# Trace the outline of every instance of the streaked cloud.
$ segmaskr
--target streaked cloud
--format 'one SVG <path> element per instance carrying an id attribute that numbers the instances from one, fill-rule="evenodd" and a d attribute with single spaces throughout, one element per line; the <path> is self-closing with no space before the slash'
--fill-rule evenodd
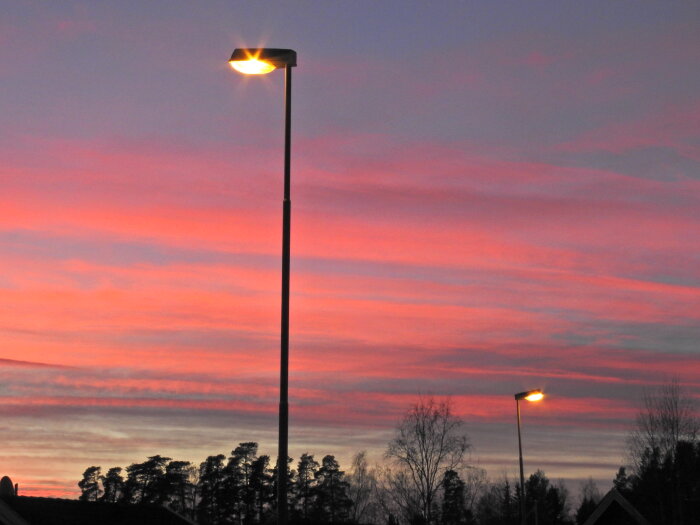
<path id="1" fill-rule="evenodd" d="M 258 440 L 264 453 L 275 455 L 277 399 L 281 196 L 281 81 L 232 78 L 224 61 L 236 41 L 264 37 L 300 50 L 294 97 L 291 413 L 291 453 L 334 453 L 344 462 L 359 448 L 378 460 L 397 420 L 418 395 L 450 395 L 473 437 L 473 460 L 495 477 L 516 471 L 513 392 L 539 386 L 549 397 L 525 412 L 528 465 L 572 482 L 590 476 L 609 482 L 623 458 L 624 438 L 644 389 L 676 374 L 695 397 L 700 387 L 698 348 L 700 317 L 699 113 L 698 34 L 687 20 L 689 6 L 627 10 L 605 3 L 606 16 L 592 16 L 587 6 L 543 11 L 494 4 L 414 6 L 417 12 L 389 5 L 315 9 L 251 5 L 234 13 L 224 1 L 196 11 L 181 2 L 123 7 L 71 2 L 42 8 L 14 5 L 0 25 L 3 125 L 0 131 L 0 387 L 5 472 L 30 494 L 73 495 L 82 470 L 90 465 L 122 466 L 157 453 L 199 463 L 207 454 L 228 453 L 239 441 Z"/>

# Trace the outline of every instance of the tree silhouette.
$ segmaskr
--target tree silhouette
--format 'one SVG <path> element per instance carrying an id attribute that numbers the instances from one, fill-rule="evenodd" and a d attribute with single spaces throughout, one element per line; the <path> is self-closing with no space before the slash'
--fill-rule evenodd
<path id="1" fill-rule="evenodd" d="M 224 463 L 225 457 L 222 453 L 216 456 L 210 456 L 200 465 L 199 476 L 199 502 L 197 505 L 197 516 L 201 525 L 211 525 L 222 523 L 225 516 L 226 506 L 224 502 L 226 501 L 225 468 Z"/>
<path id="2" fill-rule="evenodd" d="M 121 474 L 122 468 L 119 467 L 109 468 L 106 475 L 100 478 L 102 483 L 104 493 L 101 500 L 106 502 L 113 503 L 120 501 L 122 497 L 124 488 L 124 480 Z"/>
<path id="3" fill-rule="evenodd" d="M 443 491 L 442 512 L 442 525 L 467 525 L 473 522 L 471 514 L 467 509 L 465 505 L 465 484 L 460 478 L 457 472 L 453 470 L 447 470 L 444 474 L 442 484 Z"/>
<path id="4" fill-rule="evenodd" d="M 167 500 L 167 485 L 165 477 L 165 472 L 166 464 L 172 459 L 170 458 L 158 455 L 149 457 L 144 463 L 134 463 L 126 468 L 127 474 L 127 479 L 125 483 L 125 497 L 127 502 L 136 503 L 143 503 L 164 504 Z"/>
<path id="5" fill-rule="evenodd" d="M 328 455 L 323 458 L 321 466 L 316 472 L 316 480 L 314 510 L 316 521 L 320 523 L 345 523 L 348 519 L 351 502 L 347 494 L 348 488 L 348 483 L 345 479 L 344 472 L 340 470 L 339 465 L 334 456 Z"/>
<path id="6" fill-rule="evenodd" d="M 434 507 L 437 502 L 437 494 L 445 472 L 449 470 L 456 470 L 464 466 L 464 456 L 469 447 L 469 441 L 463 429 L 465 423 L 452 413 L 450 400 L 437 401 L 433 398 L 425 399 L 421 398 L 406 414 L 397 428 L 396 435 L 390 442 L 385 456 L 393 462 L 397 470 L 389 473 L 389 483 L 397 490 L 397 496 L 403 500 L 399 505 L 412 514 L 417 513 L 429 525 L 434 522 Z M 407 516 L 410 521 L 416 517 Z M 417 504 L 418 509 L 410 509 Z"/>
<path id="7" fill-rule="evenodd" d="M 680 441 L 673 452 L 669 451 L 662 458 L 658 449 L 648 450 L 637 468 L 637 473 L 627 478 L 625 497 L 648 519 L 656 525 L 694 525 L 700 522 L 700 443 Z"/>
<path id="8" fill-rule="evenodd" d="M 683 391 L 677 378 L 651 391 L 645 392 L 643 399 L 643 406 L 637 417 L 635 427 L 628 438 L 631 475 L 622 466 L 614 482 L 615 487 L 643 513 L 646 518 L 658 525 L 686 525 L 698 523 L 700 519 L 700 447 L 699 431 L 700 425 L 694 400 Z"/>
<path id="9" fill-rule="evenodd" d="M 102 493 L 100 486 L 100 481 L 101 467 L 97 466 L 91 466 L 86 469 L 83 474 L 83 479 L 77 484 L 81 490 L 80 500 L 85 501 L 97 501 Z"/>
<path id="10" fill-rule="evenodd" d="M 272 472 L 269 467 L 270 459 L 268 455 L 263 455 L 255 459 L 251 465 L 250 486 L 251 494 L 254 504 L 254 509 L 255 515 L 251 516 L 257 524 L 265 522 L 265 515 L 275 497 L 273 490 L 272 479 Z"/>
<path id="11" fill-rule="evenodd" d="M 559 487 L 552 485 L 543 471 L 538 470 L 529 477 L 525 484 L 525 501 L 528 514 L 535 512 L 537 513 L 536 519 L 527 521 L 541 525 L 562 525 L 568 522 L 568 517 L 566 513 L 566 493 L 563 487 Z"/>
<path id="12" fill-rule="evenodd" d="M 476 506 L 477 510 L 477 520 L 480 525 L 515 525 L 519 523 L 518 518 L 519 508 L 509 481 L 506 477 L 502 481 L 489 485 L 479 499 Z"/>
<path id="13" fill-rule="evenodd" d="M 296 474 L 294 470 L 290 469 L 293 459 L 289 457 L 287 459 L 287 477 L 286 475 L 287 483 L 287 502 L 288 508 L 293 508 L 295 496 L 293 491 L 296 484 Z M 277 483 L 278 479 L 277 472 L 277 461 L 272 470 L 272 493 L 277 495 Z M 276 496 L 273 500 L 271 507 L 271 517 L 275 517 L 277 510 L 277 499 Z"/>
<path id="14" fill-rule="evenodd" d="M 377 488 L 377 480 L 374 471 L 369 468 L 366 452 L 362 451 L 356 454 L 353 458 L 351 466 L 351 471 L 347 477 L 348 485 L 348 495 L 352 503 L 350 514 L 350 520 L 354 523 L 363 523 L 376 513 L 376 504 L 374 498 Z"/>
<path id="15" fill-rule="evenodd" d="M 251 476 L 253 468 L 253 464 L 257 457 L 257 451 L 258 445 L 254 442 L 244 442 L 234 449 L 228 463 L 227 470 L 231 481 L 230 485 L 231 493 L 235 501 L 234 512 L 238 517 L 240 523 L 251 523 L 252 517 L 254 513 L 255 503 L 255 498 L 253 490 L 251 486 Z"/>
<path id="16" fill-rule="evenodd" d="M 576 512 L 575 519 L 577 525 L 582 525 L 594 511 L 601 499 L 601 495 L 595 483 L 590 477 L 582 487 L 581 494 L 581 502 Z"/>
<path id="17" fill-rule="evenodd" d="M 695 401 L 682 390 L 678 378 L 674 378 L 668 382 L 651 391 L 646 391 L 643 396 L 643 406 L 636 417 L 636 424 L 629 437 L 629 452 L 633 469 L 637 470 L 645 460 L 649 451 L 658 450 L 659 457 L 664 458 L 675 453 L 677 445 L 681 441 L 696 442 L 700 431 L 700 421 L 697 416 Z"/>
<path id="18" fill-rule="evenodd" d="M 319 462 L 315 461 L 314 456 L 304 453 L 300 458 L 297 465 L 297 473 L 295 483 L 292 492 L 296 500 L 294 506 L 302 523 L 309 519 L 313 503 L 314 488 L 317 482 L 316 474 L 319 467 Z"/>
<path id="19" fill-rule="evenodd" d="M 165 468 L 164 484 L 163 488 L 164 492 L 165 501 L 168 507 L 183 515 L 190 515 L 194 506 L 195 492 L 195 487 L 191 480 L 192 472 L 191 463 L 187 461 L 170 461 Z"/>

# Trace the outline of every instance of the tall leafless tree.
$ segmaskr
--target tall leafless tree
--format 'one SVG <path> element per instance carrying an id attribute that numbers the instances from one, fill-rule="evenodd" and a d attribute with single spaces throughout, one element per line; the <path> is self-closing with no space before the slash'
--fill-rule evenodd
<path id="1" fill-rule="evenodd" d="M 441 482 L 446 471 L 451 470 L 459 471 L 466 466 L 465 455 L 470 446 L 468 438 L 464 430 L 464 422 L 453 414 L 450 399 L 437 400 L 431 397 L 419 399 L 404 416 L 397 429 L 395 437 L 389 443 L 386 456 L 392 463 L 392 467 L 386 471 L 385 481 L 396 499 L 396 503 L 409 519 L 420 517 L 429 525 L 435 521 L 434 511 Z"/>
<path id="2" fill-rule="evenodd" d="M 643 398 L 643 405 L 636 419 L 636 424 L 629 438 L 629 453 L 633 469 L 637 469 L 644 457 L 645 452 L 657 450 L 661 458 L 674 455 L 677 446 L 680 441 L 689 441 L 693 442 L 699 437 L 700 425 L 696 412 L 696 407 L 692 398 L 685 394 L 677 377 L 655 389 L 644 393 Z"/>
<path id="3" fill-rule="evenodd" d="M 372 516 L 375 505 L 373 501 L 377 483 L 374 471 L 369 467 L 366 455 L 366 451 L 360 451 L 353 458 L 351 468 L 347 478 L 349 484 L 348 495 L 353 503 L 350 511 L 351 522 L 360 524 L 368 521 Z"/>

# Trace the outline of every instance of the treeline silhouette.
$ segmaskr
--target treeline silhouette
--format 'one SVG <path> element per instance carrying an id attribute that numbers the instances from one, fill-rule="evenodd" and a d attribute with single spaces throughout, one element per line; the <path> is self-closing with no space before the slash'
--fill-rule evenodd
<path id="1" fill-rule="evenodd" d="M 700 443 L 680 440 L 672 451 L 662 454 L 658 448 L 647 450 L 640 464 L 635 468 L 636 474 L 628 475 L 626 467 L 621 467 L 614 481 L 614 485 L 651 523 L 661 525 L 700 525 Z"/>
<path id="2" fill-rule="evenodd" d="M 506 478 L 489 482 L 485 471 L 467 463 L 465 453 L 470 448 L 461 420 L 452 414 L 450 402 L 421 399 L 406 413 L 387 449 L 383 464 L 370 467 L 364 451 L 355 455 L 346 473 L 332 454 L 318 461 L 308 452 L 295 461 L 288 459 L 288 504 L 290 525 L 520 525 L 520 486 Z M 264 525 L 276 522 L 276 469 L 267 455 L 259 455 L 256 442 L 241 442 L 228 457 L 222 454 L 207 457 L 199 466 L 157 455 L 123 469 L 116 467 L 103 472 L 98 466 L 87 467 L 79 484 L 82 500 L 164 505 L 202 525 Z M 690 398 L 683 396 L 677 384 L 673 382 L 644 397 L 645 404 L 628 441 L 628 460 L 611 483 L 654 525 L 697 525 L 700 521 L 700 429 Z M 552 483 L 540 469 L 525 481 L 525 506 L 528 525 L 582 525 L 595 509 L 602 496 L 592 479 L 583 484 L 575 503 L 563 483 Z"/>
<path id="3" fill-rule="evenodd" d="M 149 457 L 146 461 L 129 465 L 124 471 L 119 467 L 111 468 L 103 475 L 100 467 L 89 467 L 78 484 L 81 490 L 80 500 L 164 505 L 202 525 L 239 524 L 259 525 L 276 522 L 276 468 L 270 468 L 269 455 L 257 455 L 258 444 L 246 441 L 237 446 L 228 458 L 222 454 L 207 457 L 198 468 L 186 461 L 176 461 L 160 455 Z M 311 454 L 303 454 L 289 474 L 288 501 L 291 524 L 303 525 L 342 524 L 346 525 L 379 524 L 397 525 L 404 522 L 399 508 L 392 508 L 392 496 L 376 477 L 381 474 L 373 470 L 361 475 L 363 456 L 362 452 L 355 457 L 355 469 L 347 476 L 332 455 L 326 455 L 319 464 Z M 492 483 L 472 479 L 466 482 L 454 470 L 447 470 L 440 481 L 442 496 L 434 505 L 432 522 L 444 525 L 517 525 L 519 521 L 518 485 L 506 479 Z M 562 486 L 553 485 L 542 471 L 536 471 L 526 482 L 526 505 L 529 510 L 537 507 L 538 523 L 542 525 L 569 524 L 567 493 Z M 415 513 L 408 522 L 412 525 L 428 523 Z"/>
<path id="4" fill-rule="evenodd" d="M 142 463 L 131 464 L 123 471 L 120 467 L 111 468 L 104 474 L 99 466 L 88 467 L 78 485 L 81 491 L 80 500 L 122 503 L 164 505 L 205 525 L 234 523 L 243 524 L 262 524 L 275 522 L 276 513 L 276 467 L 270 467 L 270 458 L 266 455 L 258 455 L 258 444 L 254 442 L 243 442 L 236 447 L 228 458 L 222 454 L 207 457 L 198 468 L 186 461 L 177 461 L 158 455 L 150 457 Z M 333 455 L 324 456 L 319 464 L 312 455 L 303 454 L 296 465 L 296 469 L 289 469 L 289 488 L 290 522 L 302 524 L 331 523 L 352 523 L 352 508 L 355 503 L 350 497 L 350 484 Z"/>
<path id="5" fill-rule="evenodd" d="M 80 482 L 81 500 L 139 504 L 148 503 L 166 506 L 205 525 L 230 523 L 249 524 L 273 523 L 276 516 L 276 467 L 270 467 L 270 458 L 266 455 L 258 455 L 258 443 L 245 442 L 236 447 L 228 458 L 222 454 L 207 457 L 197 468 L 188 461 L 177 461 L 159 455 L 150 457 L 142 463 L 133 463 L 123 470 L 119 467 L 110 468 L 104 475 L 100 467 L 93 466 L 86 469 Z M 351 515 L 355 502 L 349 497 L 350 485 L 334 456 L 326 455 L 319 464 L 313 455 L 303 454 L 293 469 L 289 469 L 289 502 L 291 523 L 352 523 Z"/>

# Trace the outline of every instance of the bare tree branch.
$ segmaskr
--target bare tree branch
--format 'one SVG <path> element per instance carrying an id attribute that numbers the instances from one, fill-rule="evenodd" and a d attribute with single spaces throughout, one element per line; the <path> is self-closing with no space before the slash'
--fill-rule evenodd
<path id="1" fill-rule="evenodd" d="M 397 429 L 395 438 L 390 442 L 386 454 L 387 458 L 393 460 L 393 469 L 388 469 L 386 481 L 397 499 L 396 503 L 403 511 L 407 519 L 417 514 L 429 524 L 434 521 L 433 509 L 444 473 L 448 470 L 458 470 L 465 467 L 465 454 L 470 446 L 467 435 L 463 430 L 464 422 L 452 413 L 450 400 L 436 401 L 433 397 L 426 399 L 421 398 L 405 415 Z"/>

